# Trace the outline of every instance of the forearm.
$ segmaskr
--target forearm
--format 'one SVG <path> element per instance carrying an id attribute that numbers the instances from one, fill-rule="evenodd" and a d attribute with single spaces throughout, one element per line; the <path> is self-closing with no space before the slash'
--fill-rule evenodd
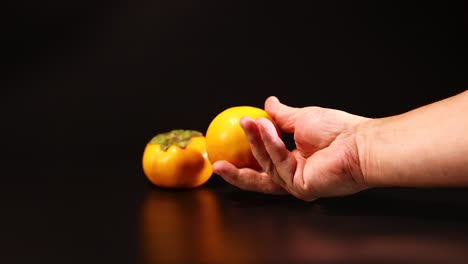
<path id="1" fill-rule="evenodd" d="M 364 123 L 357 129 L 356 140 L 358 148 L 361 169 L 364 181 L 370 186 L 434 187 L 439 186 L 468 186 L 468 90 L 455 96 L 413 110 L 400 115 L 385 118 L 373 119 Z"/>

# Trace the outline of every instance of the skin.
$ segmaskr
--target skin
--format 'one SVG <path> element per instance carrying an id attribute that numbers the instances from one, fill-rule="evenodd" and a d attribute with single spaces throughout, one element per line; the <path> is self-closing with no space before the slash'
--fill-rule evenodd
<path id="1" fill-rule="evenodd" d="M 369 118 L 352 114 L 338 110 L 313 106 L 298 108 L 282 104 L 274 95 L 265 100 L 265 109 L 272 117 L 282 132 L 294 134 L 296 150 L 289 150 L 278 136 L 272 123 L 268 119 L 260 118 L 255 120 L 245 117 L 239 121 L 247 136 L 253 153 L 263 170 L 259 171 L 248 168 L 238 168 L 225 160 L 213 163 L 213 172 L 228 182 L 244 190 L 275 194 L 290 194 L 302 200 L 311 201 L 323 197 L 350 195 L 366 189 L 380 187 L 461 187 L 468 186 L 468 90 L 448 98 L 432 103 L 398 115 L 380 118 Z"/>

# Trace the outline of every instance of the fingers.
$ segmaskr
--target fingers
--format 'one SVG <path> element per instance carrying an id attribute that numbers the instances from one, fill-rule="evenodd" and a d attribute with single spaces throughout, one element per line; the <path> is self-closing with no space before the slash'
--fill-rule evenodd
<path id="1" fill-rule="evenodd" d="M 240 119 L 240 124 L 244 131 L 250 144 L 253 155 L 265 173 L 266 172 L 270 177 L 272 181 L 278 185 L 284 188 L 288 185 L 279 177 L 274 164 L 270 157 L 270 155 L 267 151 L 259 129 L 257 123 L 253 119 L 246 117 Z"/>
<path id="2" fill-rule="evenodd" d="M 240 123 L 245 132 L 251 146 L 253 155 L 265 171 L 266 172 L 261 172 L 248 168 L 238 168 L 226 161 L 218 161 L 213 164 L 213 172 L 223 178 L 227 182 L 242 189 L 252 191 L 275 194 L 287 194 L 286 190 L 281 186 L 286 186 L 286 183 L 279 177 L 274 164 L 270 158 L 269 154 L 266 149 L 262 139 L 261 133 L 256 122 L 252 118 L 245 117 L 240 119 Z M 267 119 L 266 119 L 272 127 L 268 133 L 274 133 L 278 137 L 276 130 L 272 123 Z M 282 143 L 281 139 L 277 139 Z"/>
<path id="3" fill-rule="evenodd" d="M 295 129 L 296 120 L 297 116 L 298 108 L 291 107 L 281 103 L 276 96 L 271 96 L 266 99 L 264 108 L 267 113 L 270 114 L 282 131 L 289 133 L 293 133 Z"/>
<path id="4" fill-rule="evenodd" d="M 270 176 L 272 181 L 289 192 L 296 166 L 296 160 L 292 153 L 288 150 L 278 134 L 275 127 L 271 121 L 265 118 L 260 118 L 254 121 L 253 119 L 245 117 L 241 119 L 240 124 L 244 131 L 248 139 L 254 156 L 264 171 Z"/>
<path id="5" fill-rule="evenodd" d="M 238 169 L 232 164 L 226 161 L 218 161 L 213 164 L 212 168 L 214 173 L 220 176 L 227 182 L 244 190 L 251 191 L 273 194 L 287 194 L 287 192 L 278 185 L 274 183 L 271 179 L 269 175 L 248 168 L 244 168 Z"/>
<path id="6" fill-rule="evenodd" d="M 287 148 L 284 143 L 278 135 L 274 126 L 271 121 L 265 118 L 258 118 L 256 122 L 263 144 L 266 154 L 261 154 L 267 156 L 273 165 L 259 163 L 264 169 L 268 169 L 267 173 L 268 173 L 274 177 L 279 177 L 281 182 L 284 182 L 283 188 L 290 187 L 293 185 L 293 177 L 296 170 L 297 164 L 296 158 L 294 156 Z M 267 160 L 267 158 L 263 156 L 262 160 Z M 267 168 L 263 167 L 264 164 Z"/>
<path id="7" fill-rule="evenodd" d="M 252 151 L 253 156 L 254 156 L 263 169 L 265 169 L 271 161 L 268 153 L 265 148 L 260 132 L 255 121 L 248 117 L 244 117 L 240 119 L 240 124 L 244 131 L 250 144 Z"/>

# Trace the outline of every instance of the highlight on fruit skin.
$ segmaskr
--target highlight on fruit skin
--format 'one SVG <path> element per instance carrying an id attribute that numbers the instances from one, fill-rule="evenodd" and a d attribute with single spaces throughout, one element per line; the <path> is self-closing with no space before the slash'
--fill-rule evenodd
<path id="1" fill-rule="evenodd" d="M 208 158 L 212 164 L 219 160 L 224 160 L 228 161 L 239 168 L 251 168 L 257 170 L 262 170 L 252 153 L 250 145 L 244 131 L 240 125 L 240 119 L 243 117 L 248 117 L 255 119 L 262 117 L 269 119 L 275 126 L 277 128 L 278 134 L 281 138 L 281 134 L 279 129 L 270 115 L 264 110 L 260 108 L 251 106 L 233 106 L 222 111 L 213 118 L 209 125 L 205 135 L 206 139 Z"/>
<path id="2" fill-rule="evenodd" d="M 155 135 L 146 145 L 143 152 L 142 163 L 144 174 L 151 183 L 159 187 L 166 188 L 194 188 L 202 185 L 208 181 L 212 174 L 212 168 L 207 156 L 206 147 L 206 140 L 204 136 L 200 131 L 185 129 L 176 129 Z"/>

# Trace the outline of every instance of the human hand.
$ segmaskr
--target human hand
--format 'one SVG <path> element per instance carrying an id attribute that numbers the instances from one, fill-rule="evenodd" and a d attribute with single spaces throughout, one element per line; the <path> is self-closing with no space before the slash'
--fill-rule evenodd
<path id="1" fill-rule="evenodd" d="M 269 97 L 265 102 L 265 109 L 272 117 L 283 133 L 293 133 L 296 149 L 290 151 L 276 132 L 274 125 L 266 118 L 253 119 L 245 117 L 240 120 L 240 125 L 244 130 L 250 143 L 254 155 L 264 171 L 258 171 L 248 168 L 238 168 L 227 161 L 218 161 L 213 164 L 213 171 L 227 182 L 245 190 L 276 194 L 291 194 L 300 199 L 307 201 L 311 201 L 321 197 L 349 195 L 368 188 L 361 171 L 358 148 L 356 143 L 355 134 L 358 125 L 370 119 L 350 114 L 339 110 L 316 107 L 295 108 L 283 104 L 275 97 Z"/>

